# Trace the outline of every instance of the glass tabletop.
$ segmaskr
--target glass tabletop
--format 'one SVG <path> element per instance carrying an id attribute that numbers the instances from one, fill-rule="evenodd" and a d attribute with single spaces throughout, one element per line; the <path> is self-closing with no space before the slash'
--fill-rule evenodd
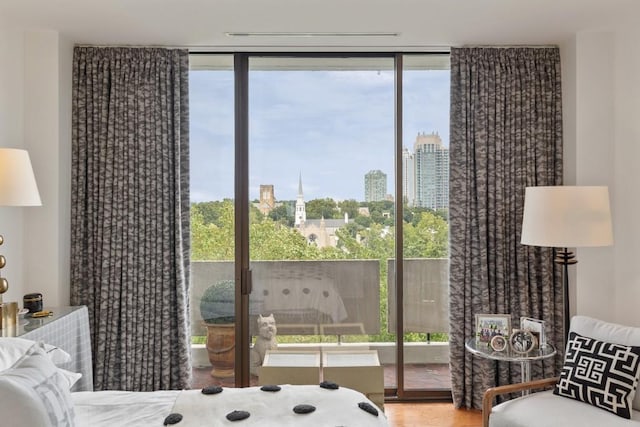
<path id="1" fill-rule="evenodd" d="M 515 352 L 507 346 L 504 351 L 495 351 L 487 343 L 481 342 L 477 342 L 475 338 L 473 338 L 468 340 L 465 344 L 466 349 L 472 353 L 489 359 L 508 361 L 513 362 L 545 359 L 553 356 L 556 354 L 556 350 L 554 346 L 550 344 L 546 344 L 545 348 L 536 348 L 524 354 Z"/>

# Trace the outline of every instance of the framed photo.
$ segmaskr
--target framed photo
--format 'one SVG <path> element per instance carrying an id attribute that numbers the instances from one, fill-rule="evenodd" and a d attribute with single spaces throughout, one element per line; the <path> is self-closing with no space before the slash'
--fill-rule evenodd
<path id="1" fill-rule="evenodd" d="M 503 314 L 476 314 L 476 343 L 479 344 L 483 343 L 489 346 L 492 339 L 496 336 L 509 337 L 511 329 L 511 316 Z"/>
<path id="2" fill-rule="evenodd" d="M 512 351 L 519 354 L 526 354 L 533 350 L 537 345 L 537 338 L 530 332 L 526 330 L 520 329 L 514 330 L 514 331 L 509 340 L 510 346 Z"/>
<path id="3" fill-rule="evenodd" d="M 490 344 L 491 349 L 498 352 L 504 351 L 507 347 L 508 341 L 507 342 L 508 337 L 503 336 L 499 335 L 496 335 L 491 339 Z"/>
<path id="4" fill-rule="evenodd" d="M 539 347 L 543 349 L 546 347 L 545 322 L 542 320 L 526 317 L 520 317 L 520 329 L 529 331 L 536 336 L 538 343 Z"/>

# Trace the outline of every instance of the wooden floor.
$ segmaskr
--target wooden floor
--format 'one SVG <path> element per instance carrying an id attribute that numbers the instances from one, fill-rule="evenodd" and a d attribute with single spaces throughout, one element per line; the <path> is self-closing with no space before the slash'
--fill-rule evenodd
<path id="1" fill-rule="evenodd" d="M 385 403 L 384 408 L 391 427 L 481 427 L 482 423 L 481 411 L 471 410 L 457 409 L 450 403 Z"/>

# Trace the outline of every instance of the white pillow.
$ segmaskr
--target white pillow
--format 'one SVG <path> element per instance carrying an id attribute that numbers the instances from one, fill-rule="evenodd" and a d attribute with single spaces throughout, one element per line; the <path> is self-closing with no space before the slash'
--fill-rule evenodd
<path id="1" fill-rule="evenodd" d="M 68 382 L 39 345 L 34 344 L 12 367 L 0 372 L 0 398 L 0 413 L 14 425 L 27 426 L 59 426 L 63 427 L 75 425 L 75 415 L 69 390 Z"/>
<path id="2" fill-rule="evenodd" d="M 28 339 L 9 337 L 0 338 L 0 371 L 7 369 L 10 367 L 32 347 L 36 342 Z M 39 343 L 52 362 L 57 366 L 62 365 L 71 361 L 71 356 L 63 350 L 55 346 L 49 344 Z"/>
<path id="3" fill-rule="evenodd" d="M 58 370 L 62 375 L 67 382 L 68 384 L 69 389 L 74 386 L 77 381 L 82 377 L 81 373 L 72 372 L 61 368 L 58 368 Z"/>

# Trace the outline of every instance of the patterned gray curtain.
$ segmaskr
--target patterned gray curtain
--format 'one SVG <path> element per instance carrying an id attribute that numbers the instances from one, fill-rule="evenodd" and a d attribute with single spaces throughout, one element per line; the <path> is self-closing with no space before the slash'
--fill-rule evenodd
<path id="1" fill-rule="evenodd" d="M 73 77 L 71 249 L 71 304 L 85 304 L 89 309 L 94 367 L 94 385 L 96 390 L 115 389 L 142 391 L 186 388 L 191 381 L 188 292 L 190 259 L 189 230 L 188 51 L 175 49 L 76 47 L 74 51 Z"/>
<path id="2" fill-rule="evenodd" d="M 492 313 L 511 314 L 512 326 L 517 328 L 521 315 L 546 320 L 548 340 L 558 348 L 563 348 L 563 315 L 561 269 L 554 263 L 552 249 L 520 245 L 525 186 L 560 185 L 562 181 L 562 136 L 560 58 L 558 48 L 453 48 L 451 52 L 450 231 L 450 359 L 453 397 L 456 407 L 481 408 L 482 394 L 487 387 L 520 381 L 520 363 L 494 362 L 465 352 L 465 341 L 474 337 L 475 315 Z M 555 375 L 563 359 L 558 355 L 554 360 L 532 362 L 532 378 Z"/>

